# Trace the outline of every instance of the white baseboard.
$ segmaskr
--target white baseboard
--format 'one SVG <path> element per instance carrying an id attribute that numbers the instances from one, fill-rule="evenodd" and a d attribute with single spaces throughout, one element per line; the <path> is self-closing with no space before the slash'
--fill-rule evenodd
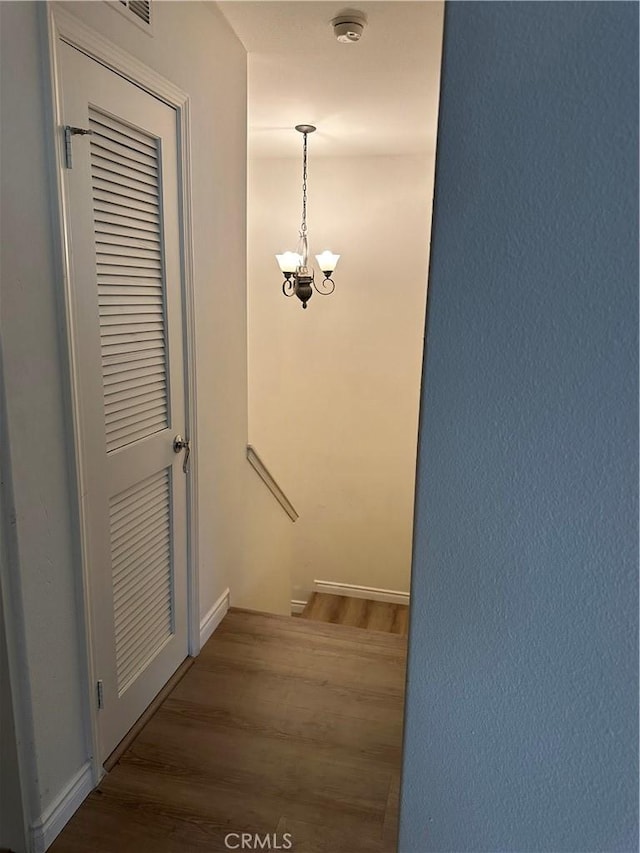
<path id="1" fill-rule="evenodd" d="M 408 606 L 410 601 L 410 594 L 406 592 L 354 585 L 316 579 L 314 582 L 314 590 L 320 592 L 384 602 L 406 605 Z"/>
<path id="2" fill-rule="evenodd" d="M 87 762 L 70 781 L 59 795 L 38 820 L 32 823 L 29 830 L 30 836 L 30 848 L 33 853 L 44 853 L 52 843 L 94 787 L 91 761 Z"/>
<path id="3" fill-rule="evenodd" d="M 222 594 L 203 618 L 200 624 L 200 645 L 201 649 L 214 632 L 226 614 L 229 608 L 229 604 L 230 592 L 228 587 Z"/>
<path id="4" fill-rule="evenodd" d="M 302 613 L 308 601 L 298 600 L 291 600 L 290 605 L 291 603 L 291 615 L 298 615 Z"/>

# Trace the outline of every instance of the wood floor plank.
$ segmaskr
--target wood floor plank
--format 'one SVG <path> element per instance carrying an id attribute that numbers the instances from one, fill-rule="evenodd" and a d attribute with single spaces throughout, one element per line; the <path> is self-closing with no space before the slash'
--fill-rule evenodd
<path id="1" fill-rule="evenodd" d="M 398 650 L 390 647 L 383 649 L 369 642 L 371 632 L 362 632 L 358 657 L 353 656 L 353 644 L 333 640 L 324 642 L 321 648 L 294 638 L 277 637 L 257 643 L 241 635 L 227 635 L 221 638 L 220 643 L 201 655 L 200 668 L 204 670 L 223 670 L 225 666 L 250 670 L 267 670 L 273 674 L 300 675 L 315 680 L 331 675 L 333 684 L 352 684 L 354 680 L 363 685 L 395 686 L 394 675 L 401 681 L 404 675 Z M 361 666 L 365 661 L 371 664 L 370 670 Z M 310 658 L 313 662 L 313 670 L 308 669 Z M 384 671 L 381 679 L 379 670 Z"/>
<path id="2" fill-rule="evenodd" d="M 364 629 L 368 628 L 369 613 L 371 602 L 365 599 L 350 597 L 344 597 L 342 609 L 342 618 L 339 624 L 343 624 Z"/>
<path id="3" fill-rule="evenodd" d="M 408 621 L 409 607 L 401 605 L 396 605 L 393 623 L 391 629 L 392 633 L 407 637 L 408 632 Z"/>
<path id="4" fill-rule="evenodd" d="M 396 853 L 396 839 L 390 840 L 375 833 L 354 833 L 351 829 L 341 830 L 325 824 L 316 824 L 298 820 L 287 815 L 283 815 L 278 824 L 276 834 L 279 839 L 285 839 L 285 832 L 289 834 L 294 843 L 293 849 L 298 853 Z"/>
<path id="5" fill-rule="evenodd" d="M 372 675 L 361 673 L 361 679 L 355 679 L 350 683 L 345 683 L 336 675 L 335 684 L 328 676 L 317 678 L 311 667 L 305 677 L 275 672 L 257 665 L 240 668 L 226 662 L 213 670 L 203 667 L 194 671 L 192 677 L 178 686 L 174 695 L 181 698 L 194 698 L 204 690 L 213 695 L 217 693 L 237 695 L 244 702 L 254 702 L 269 701 L 280 704 L 282 708 L 294 708 L 313 709 L 319 715 L 339 708 L 342 715 L 347 717 L 385 722 L 402 714 L 403 700 L 400 686 L 396 684 L 390 688 L 382 684 L 370 689 L 361 682 L 370 679 Z M 394 674 L 394 681 L 405 681 Z"/>
<path id="6" fill-rule="evenodd" d="M 394 849 L 401 748 L 406 640 L 396 634 L 362 630 L 363 609 L 351 609 L 351 626 L 236 611 L 229 612 L 198 658 L 97 789 L 87 799 L 50 849 L 55 853 L 193 853 L 227 850 L 224 840 L 228 832 L 279 833 L 291 830 L 294 850 L 305 853 L 390 853 Z"/>
<path id="7" fill-rule="evenodd" d="M 383 839 L 387 844 L 394 845 L 396 841 L 398 833 L 399 813 L 400 781 L 400 772 L 394 772 L 391 778 L 383 827 Z"/>
<path id="8" fill-rule="evenodd" d="M 383 721 L 350 717 L 338 712 L 326 711 L 320 715 L 316 708 L 295 707 L 284 711 L 280 702 L 263 700 L 249 712 L 245 701 L 235 701 L 233 695 L 217 701 L 215 709 L 200 703 L 177 698 L 172 698 L 165 703 L 165 711 L 185 716 L 188 720 L 201 722 L 210 727 L 215 726 L 220 732 L 235 731 L 258 731 L 264 739 L 282 740 L 286 739 L 304 744 L 327 753 L 335 751 L 344 757 L 352 756 L 362 759 L 371 759 L 378 763 L 392 768 L 397 766 L 402 732 L 402 721 L 395 713 Z"/>
<path id="9" fill-rule="evenodd" d="M 396 605 L 385 602 L 375 602 L 376 607 L 372 609 L 367 628 L 373 630 L 382 631 L 390 633 L 394 622 L 395 609 Z"/>

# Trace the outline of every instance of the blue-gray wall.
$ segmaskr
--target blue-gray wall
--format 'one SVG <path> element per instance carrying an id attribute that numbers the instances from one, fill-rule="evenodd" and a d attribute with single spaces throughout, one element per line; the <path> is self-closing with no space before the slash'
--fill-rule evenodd
<path id="1" fill-rule="evenodd" d="M 435 851 L 637 851 L 637 462 L 638 6 L 630 3 L 455 3 L 447 7 L 420 437 L 400 850 L 404 853 Z"/>

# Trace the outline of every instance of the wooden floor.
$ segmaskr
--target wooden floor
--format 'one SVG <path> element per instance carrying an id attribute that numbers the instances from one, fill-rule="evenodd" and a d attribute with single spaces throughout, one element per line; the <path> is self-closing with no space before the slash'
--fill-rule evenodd
<path id="1" fill-rule="evenodd" d="M 397 635 L 288 617 L 271 616 L 231 610 L 196 661 L 118 763 L 91 794 L 50 849 L 54 853 L 187 853 L 191 851 L 224 851 L 226 833 L 271 833 L 271 849 L 285 844 L 290 832 L 292 849 L 301 853 L 393 853 L 396 845 L 406 640 Z M 240 844 L 233 835 L 229 844 Z"/>
<path id="2" fill-rule="evenodd" d="M 398 634 L 406 637 L 408 621 L 408 606 L 317 592 L 313 592 L 300 617 L 306 619 Z"/>

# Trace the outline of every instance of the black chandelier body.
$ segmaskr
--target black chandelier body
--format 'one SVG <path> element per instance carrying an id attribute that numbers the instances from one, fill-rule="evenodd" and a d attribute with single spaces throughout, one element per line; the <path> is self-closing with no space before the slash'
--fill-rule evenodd
<path id="1" fill-rule="evenodd" d="M 315 291 L 322 295 L 328 295 L 334 292 L 335 284 L 331 276 L 340 257 L 326 250 L 320 255 L 316 255 L 316 260 L 324 276 L 324 280 L 319 283 L 315 281 L 315 274 L 313 268 L 308 266 L 308 233 L 306 221 L 307 203 L 307 136 L 316 130 L 314 125 L 297 125 L 295 129 L 303 135 L 303 155 L 302 218 L 297 252 L 286 252 L 275 257 L 284 276 L 282 288 L 284 295 L 288 297 L 296 295 L 302 303 L 302 307 L 306 310 L 308 301 Z"/>

